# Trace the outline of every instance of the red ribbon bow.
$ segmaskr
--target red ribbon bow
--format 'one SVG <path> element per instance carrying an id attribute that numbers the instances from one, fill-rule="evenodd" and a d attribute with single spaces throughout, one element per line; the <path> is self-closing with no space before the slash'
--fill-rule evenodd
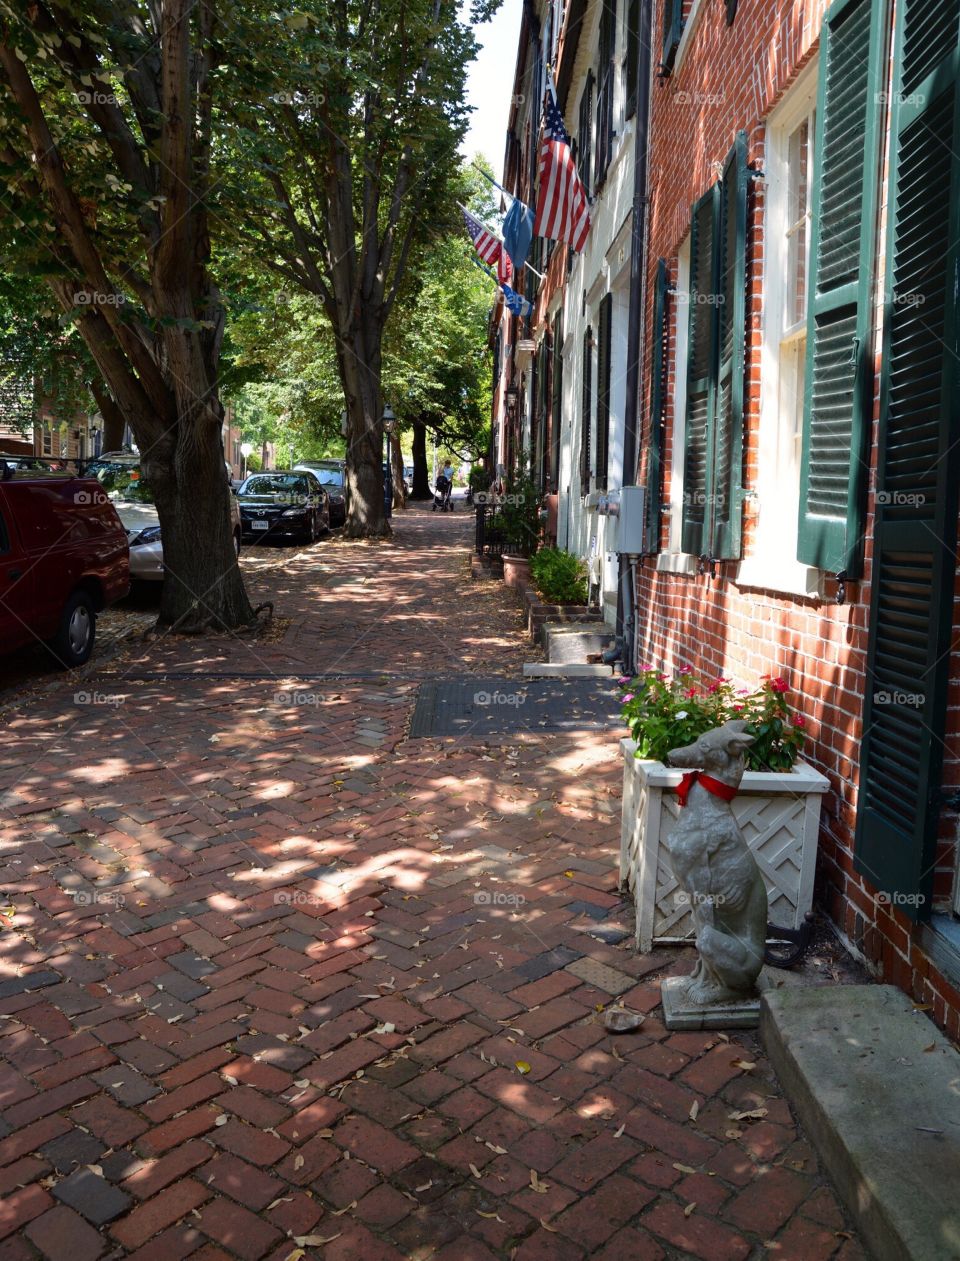
<path id="1" fill-rule="evenodd" d="M 687 797 L 693 785 L 698 782 L 711 793 L 729 802 L 737 795 L 737 788 L 724 783 L 698 770 L 693 770 L 684 774 L 679 785 L 675 789 L 681 807 L 685 807 L 687 803 Z"/>

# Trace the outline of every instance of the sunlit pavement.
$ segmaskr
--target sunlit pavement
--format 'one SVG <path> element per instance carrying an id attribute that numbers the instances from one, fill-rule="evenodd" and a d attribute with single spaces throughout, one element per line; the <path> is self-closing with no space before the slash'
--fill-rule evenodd
<path id="1" fill-rule="evenodd" d="M 639 957 L 632 950 L 632 918 L 616 891 L 620 771 L 615 730 L 480 739 L 406 739 L 419 681 L 470 673 L 516 679 L 531 654 L 510 592 L 469 578 L 470 516 L 431 514 L 428 507 L 397 518 L 395 542 L 375 547 L 328 541 L 250 576 L 254 602 L 274 601 L 274 623 L 261 637 L 161 640 L 127 649 L 84 680 L 81 702 L 70 679 L 9 714 L 0 754 L 0 1056 L 0 1261 L 133 1256 L 142 1261 L 321 1258 L 326 1261 L 630 1258 L 861 1258 L 861 1252 L 752 1035 L 668 1034 L 658 1019 L 659 975 L 686 966 L 668 952 Z M 606 1034 L 602 1009 L 617 1001 L 648 1015 L 638 1034 Z"/>

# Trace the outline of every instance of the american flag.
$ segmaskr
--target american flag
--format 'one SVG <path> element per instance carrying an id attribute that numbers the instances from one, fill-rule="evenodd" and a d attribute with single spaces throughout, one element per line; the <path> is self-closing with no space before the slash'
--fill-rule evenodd
<path id="1" fill-rule="evenodd" d="M 480 258 L 485 262 L 492 265 L 497 262 L 501 252 L 501 241 L 494 235 L 474 216 L 461 206 L 460 208 L 467 231 Z"/>
<path id="2" fill-rule="evenodd" d="M 533 233 L 543 238 L 567 242 L 576 253 L 582 251 L 590 228 L 589 202 L 572 155 L 570 137 L 566 131 L 551 82 L 547 94 L 543 137 L 540 152 L 539 183 Z"/>

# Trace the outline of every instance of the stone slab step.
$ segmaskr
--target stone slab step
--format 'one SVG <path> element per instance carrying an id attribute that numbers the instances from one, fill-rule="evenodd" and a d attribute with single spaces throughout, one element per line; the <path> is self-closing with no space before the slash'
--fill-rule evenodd
<path id="1" fill-rule="evenodd" d="M 529 678 L 548 678 L 553 677 L 582 678 L 611 678 L 613 673 L 612 668 L 601 664 L 591 664 L 580 662 L 535 662 L 523 664 L 523 676 Z"/>
<path id="2" fill-rule="evenodd" d="M 558 625 L 547 623 L 542 629 L 542 638 L 548 661 L 553 662 L 586 663 L 588 655 L 605 651 L 614 640 L 613 632 L 604 624 L 590 625 L 564 624 Z"/>
<path id="3" fill-rule="evenodd" d="M 860 1231 L 864 1245 L 880 1261 L 955 1261 L 960 1255 L 960 1057 L 952 1045 L 903 993 L 889 985 L 855 985 L 776 989 L 762 995 L 760 1034 L 786 1093 Z"/>

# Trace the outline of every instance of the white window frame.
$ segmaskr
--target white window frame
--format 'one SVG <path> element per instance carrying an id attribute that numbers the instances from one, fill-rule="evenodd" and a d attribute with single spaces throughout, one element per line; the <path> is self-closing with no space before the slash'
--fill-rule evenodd
<path id="1" fill-rule="evenodd" d="M 757 433 L 757 481 L 752 493 L 745 500 L 746 511 L 755 517 L 750 550 L 738 566 L 736 584 L 808 597 L 821 594 L 822 574 L 797 560 L 800 466 L 794 433 L 788 426 L 789 409 L 782 404 L 785 394 L 803 408 L 805 354 L 790 367 L 785 360 L 792 344 L 798 348 L 805 343 L 806 318 L 786 326 L 785 305 L 788 299 L 789 139 L 806 118 L 810 121 L 807 167 L 807 274 L 809 282 L 810 219 L 813 195 L 812 176 L 816 124 L 817 64 L 809 66 L 767 120 L 763 249 L 764 262 L 761 330 L 760 411 Z"/>

